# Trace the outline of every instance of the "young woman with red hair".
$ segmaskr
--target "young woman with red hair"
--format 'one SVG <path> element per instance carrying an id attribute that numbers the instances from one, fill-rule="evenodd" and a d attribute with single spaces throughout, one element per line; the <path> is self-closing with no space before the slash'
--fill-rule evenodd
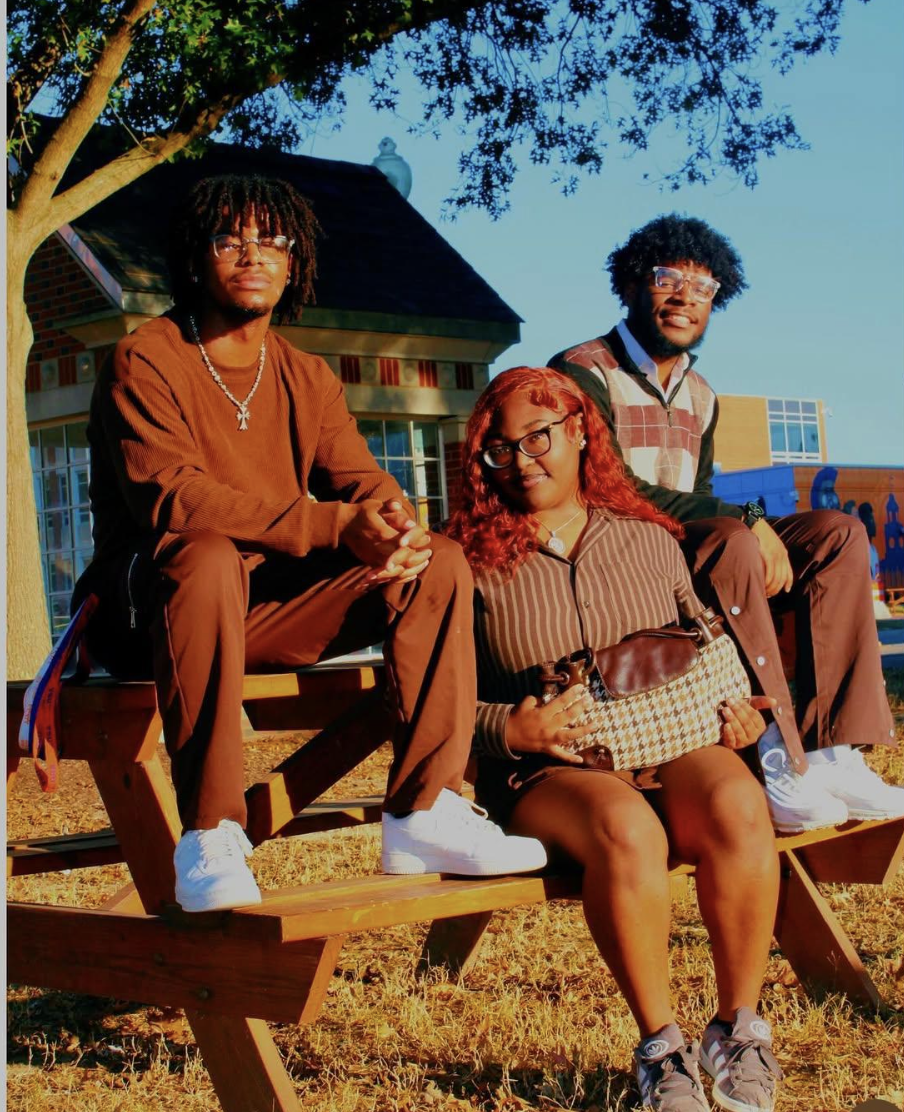
<path id="1" fill-rule="evenodd" d="M 773 1108 L 775 1084 L 782 1073 L 772 1055 L 770 1027 L 756 1012 L 777 906 L 779 873 L 772 827 L 763 791 L 735 749 L 753 743 L 765 727 L 759 710 L 775 703 L 764 697 L 722 707 L 722 744 L 695 751 L 654 769 L 615 773 L 588 766 L 565 746 L 590 731 L 573 725 L 591 696 L 574 687 L 544 705 L 539 696 L 537 665 L 585 649 L 603 649 L 638 629 L 663 626 L 678 620 L 676 597 L 695 599 L 679 545 L 681 527 L 636 493 L 626 479 L 596 408 L 573 382 L 553 370 L 520 367 L 499 374 L 480 397 L 467 427 L 462 504 L 446 531 L 462 545 L 474 573 L 479 706 L 475 739 L 478 797 L 509 830 L 541 839 L 553 859 L 579 865 L 584 872 L 583 904 L 591 934 L 624 994 L 641 1033 L 634 1064 L 645 1107 L 660 1112 L 701 1112 L 708 1107 L 700 1081 L 698 1062 L 714 1075 L 713 1099 L 732 1112 L 759 1112 Z M 668 974 L 669 896 L 669 856 L 695 864 L 699 905 L 712 942 L 719 1010 L 704 1032 L 702 1046 L 685 1040 L 671 1008 Z"/>

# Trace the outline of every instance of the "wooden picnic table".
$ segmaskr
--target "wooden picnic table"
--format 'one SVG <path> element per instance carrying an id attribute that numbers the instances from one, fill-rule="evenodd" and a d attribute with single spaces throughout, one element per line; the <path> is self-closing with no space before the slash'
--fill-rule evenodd
<path id="1" fill-rule="evenodd" d="M 494 911 L 555 898 L 580 898 L 579 876 L 536 875 L 463 879 L 444 876 L 371 876 L 265 892 L 260 906 L 229 912 L 187 916 L 174 903 L 173 851 L 182 832 L 173 791 L 160 759 L 160 722 L 153 685 L 98 679 L 63 691 L 61 711 L 63 758 L 87 760 L 110 819 L 110 830 L 51 839 L 18 839 L 8 846 L 8 871 L 11 875 L 125 860 L 133 881 L 98 910 L 12 902 L 8 910 L 8 974 L 13 982 L 184 1008 L 225 1112 L 300 1112 L 300 1106 L 266 1023 L 316 1020 L 346 934 L 403 923 L 431 921 L 420 963 L 444 962 L 459 971 L 468 968 Z M 379 821 L 378 798 L 323 804 L 314 802 L 391 736 L 391 717 L 384 703 L 380 664 L 334 664 L 284 674 L 245 677 L 244 706 L 254 729 L 321 731 L 247 791 L 250 838 L 256 845 L 272 837 Z M 904 854 L 904 820 L 857 824 L 776 839 L 782 859 L 782 887 L 775 931 L 781 948 L 804 985 L 842 991 L 857 1002 L 875 1006 L 880 998 L 856 951 L 816 885 L 822 881 L 883 884 L 895 874 Z M 13 785 L 20 758 L 16 742 L 25 684 L 8 684 L 7 783 Z M 674 886 L 684 885 L 693 868 L 682 864 L 671 871 Z"/>

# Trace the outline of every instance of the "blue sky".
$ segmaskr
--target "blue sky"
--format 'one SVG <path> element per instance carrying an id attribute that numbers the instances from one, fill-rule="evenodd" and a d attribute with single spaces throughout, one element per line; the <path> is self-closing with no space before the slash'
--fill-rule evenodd
<path id="1" fill-rule="evenodd" d="M 642 179 L 666 168 L 664 145 L 627 160 L 614 149 L 602 176 L 583 179 L 576 195 L 565 199 L 550 181 L 548 169 L 525 166 L 514 186 L 511 210 L 496 222 L 476 211 L 449 222 L 441 219 L 442 200 L 455 186 L 460 139 L 449 126 L 439 140 L 407 136 L 405 120 L 370 110 L 362 83 L 347 83 L 349 106 L 342 131 L 310 138 L 299 153 L 369 163 L 383 135 L 393 136 L 414 174 L 410 200 L 524 319 L 521 343 L 502 355 L 493 370 L 521 363 L 541 364 L 562 347 L 606 331 L 621 315 L 602 268 L 609 249 L 658 212 L 675 210 L 702 217 L 731 238 L 744 259 L 751 290 L 713 320 L 697 366 L 720 393 L 820 398 L 827 404 L 828 457 L 835 463 L 904 464 L 904 7 L 899 0 L 874 0 L 866 6 L 850 2 L 837 55 L 814 58 L 784 78 L 767 75 L 766 101 L 790 107 L 810 151 L 784 153 L 761 164 L 759 185 L 752 191 L 728 180 L 667 194 Z"/>

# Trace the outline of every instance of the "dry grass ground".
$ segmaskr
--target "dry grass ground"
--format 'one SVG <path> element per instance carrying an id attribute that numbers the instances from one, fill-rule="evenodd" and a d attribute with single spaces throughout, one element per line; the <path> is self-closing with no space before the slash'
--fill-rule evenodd
<path id="1" fill-rule="evenodd" d="M 631 1017 L 590 940 L 578 905 L 557 903 L 496 914 L 476 968 L 462 981 L 436 973 L 417 981 L 413 969 L 425 928 L 419 925 L 350 938 L 342 954 L 322 1016 L 312 1028 L 280 1027 L 275 1035 L 304 1107 L 312 1112 L 433 1112 L 474 1109 L 490 1112 L 566 1109 L 619 1112 L 637 1107 L 629 1071 L 636 1034 Z M 211 1112 L 220 1108 L 181 1013 L 117 1000 L 91 998 L 12 986 L 8 998 L 8 1107 L 11 1112 Z M 776 1028 L 777 1053 L 787 1076 L 777 1104 L 777 1112 L 850 1112 L 858 1102 L 874 1096 L 904 1106 L 904 874 L 887 888 L 828 886 L 824 889 L 887 1003 L 877 1012 L 854 1008 L 840 995 L 811 1001 L 778 951 L 771 954 L 761 1006 Z M 377 832 L 370 829 L 271 843 L 255 852 L 255 868 L 264 888 L 373 872 L 378 866 Z M 25 767 L 9 805 L 8 827 L 12 835 L 51 833 L 105 826 L 105 814 L 85 768 L 67 765 L 59 795 L 42 797 Z M 680 1020 L 689 1035 L 697 1036 L 714 1009 L 709 945 L 691 893 L 674 904 L 671 984 Z M 117 866 L 13 880 L 8 887 L 12 899 L 97 906 L 126 880 L 124 867 Z M 338 798 L 381 790 L 386 758 L 378 754 L 333 792 Z M 253 741 L 248 747 L 248 776 L 262 772 L 293 745 L 285 738 Z M 871 764 L 891 781 L 904 782 L 904 752 L 872 753 Z M 900 741 L 904 739 L 904 672 L 889 678 Z"/>

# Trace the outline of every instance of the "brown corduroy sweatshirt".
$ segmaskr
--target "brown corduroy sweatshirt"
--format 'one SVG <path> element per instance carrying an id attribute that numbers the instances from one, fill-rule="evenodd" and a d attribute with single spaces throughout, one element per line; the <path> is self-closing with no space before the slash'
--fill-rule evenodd
<path id="1" fill-rule="evenodd" d="M 99 376 L 93 396 L 88 432 L 92 455 L 90 496 L 94 513 L 95 565 L 115 559 L 152 535 L 159 548 L 177 534 L 208 530 L 230 537 L 242 551 L 279 553 L 301 557 L 313 548 L 336 547 L 339 534 L 339 503 L 405 498 L 395 480 L 378 467 L 347 408 L 342 386 L 323 359 L 298 351 L 273 331 L 266 333 L 267 353 L 261 381 L 249 405 L 251 417 L 246 431 L 239 431 L 236 408 L 208 373 L 197 347 L 184 334 L 171 313 L 143 325 L 122 340 Z M 256 365 L 236 370 L 217 368 L 233 396 L 244 400 L 254 383 Z"/>

